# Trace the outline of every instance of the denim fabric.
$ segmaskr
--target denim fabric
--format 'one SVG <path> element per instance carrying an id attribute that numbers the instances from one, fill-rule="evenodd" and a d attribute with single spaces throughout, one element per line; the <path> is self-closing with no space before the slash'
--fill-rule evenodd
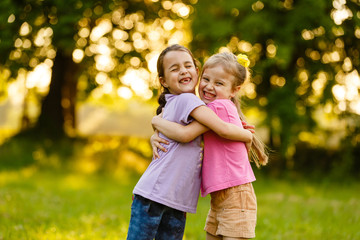
<path id="1" fill-rule="evenodd" d="M 186 217 L 184 212 L 173 209 L 166 206 L 142 197 L 136 194 L 131 207 L 131 217 L 128 231 L 127 240 L 153 240 L 155 237 L 155 240 L 181 240 L 184 233 Z"/>

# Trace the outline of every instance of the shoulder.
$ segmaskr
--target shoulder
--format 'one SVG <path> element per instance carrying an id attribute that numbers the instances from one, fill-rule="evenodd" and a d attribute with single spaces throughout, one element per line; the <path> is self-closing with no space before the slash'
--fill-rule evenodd
<path id="1" fill-rule="evenodd" d="M 202 102 L 195 94 L 191 93 L 183 93 L 181 94 L 166 94 L 165 97 L 167 101 L 191 101 L 198 100 Z"/>
<path id="2" fill-rule="evenodd" d="M 238 114 L 237 109 L 235 105 L 231 100 L 225 99 L 219 99 L 212 102 L 207 105 L 210 109 L 216 113 L 216 115 L 217 115 L 224 120 L 224 119 L 228 119 L 231 116 L 238 116 Z M 231 120 L 226 120 L 227 122 Z"/>
<path id="3" fill-rule="evenodd" d="M 193 110 L 201 106 L 205 106 L 205 103 L 198 98 L 195 94 L 189 93 L 184 93 L 177 95 L 173 95 L 173 96 L 167 104 L 167 112 L 172 112 L 175 119 L 179 120 L 180 119 L 184 119 L 179 121 L 181 121 L 187 124 L 189 121 L 189 117 Z"/>
<path id="4" fill-rule="evenodd" d="M 208 107 L 212 109 L 219 108 L 227 108 L 225 109 L 235 107 L 234 103 L 231 100 L 227 99 L 217 99 L 212 102 L 207 104 Z"/>
<path id="5" fill-rule="evenodd" d="M 186 102 L 188 102 L 200 105 L 204 105 L 206 104 L 195 95 L 196 94 L 190 93 L 183 93 L 179 95 L 177 95 L 177 101 Z"/>
<path id="6" fill-rule="evenodd" d="M 190 99 L 195 99 L 193 98 L 199 99 L 195 94 L 191 93 L 182 93 L 178 95 L 177 94 L 178 98 L 179 98 L 183 99 L 181 98 Z"/>

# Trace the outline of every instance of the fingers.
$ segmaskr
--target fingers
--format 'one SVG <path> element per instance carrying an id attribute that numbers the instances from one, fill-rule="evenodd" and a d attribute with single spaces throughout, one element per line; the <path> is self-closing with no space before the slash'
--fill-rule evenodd
<path id="1" fill-rule="evenodd" d="M 155 159 L 160 158 L 159 154 L 158 152 L 160 151 L 167 152 L 167 148 L 165 148 L 162 144 L 166 144 L 167 145 L 170 143 L 166 140 L 161 138 L 156 135 L 153 135 L 151 138 L 151 144 L 153 152 L 153 158 Z M 159 143 L 163 143 L 161 144 Z"/>
<path id="2" fill-rule="evenodd" d="M 158 142 L 153 143 L 156 145 L 157 149 L 158 149 L 164 152 L 167 152 L 167 149 Z"/>
<path id="3" fill-rule="evenodd" d="M 242 125 L 247 128 L 250 128 L 255 129 L 255 126 L 253 125 L 251 125 L 244 121 L 242 121 Z"/>
<path id="4" fill-rule="evenodd" d="M 159 154 L 158 153 L 158 149 L 155 147 L 153 147 L 153 158 L 155 159 L 160 158 Z"/>
<path id="5" fill-rule="evenodd" d="M 162 143 L 167 145 L 169 144 L 169 140 L 168 142 L 167 140 L 160 137 L 159 136 L 158 134 L 153 134 L 151 138 L 152 142 L 157 143 L 155 142 L 160 143 Z"/>
<path id="6" fill-rule="evenodd" d="M 157 138 L 155 142 L 162 143 L 168 145 L 169 145 L 169 141 L 168 141 L 165 139 L 159 137 L 158 140 Z"/>
<path id="7" fill-rule="evenodd" d="M 254 135 L 255 131 L 254 129 L 249 129 L 248 127 L 247 131 L 248 130 L 252 133 L 253 133 Z"/>
<path id="8" fill-rule="evenodd" d="M 167 149 L 160 144 L 161 143 L 155 142 L 154 142 L 152 146 L 153 152 L 153 158 L 155 159 L 160 158 L 160 156 L 158 152 L 160 150 L 164 152 L 167 152 Z"/>
<path id="9" fill-rule="evenodd" d="M 255 126 L 254 125 L 250 125 L 248 124 L 244 121 L 242 121 L 242 124 L 244 128 L 245 129 L 249 130 L 251 133 L 255 133 Z"/>

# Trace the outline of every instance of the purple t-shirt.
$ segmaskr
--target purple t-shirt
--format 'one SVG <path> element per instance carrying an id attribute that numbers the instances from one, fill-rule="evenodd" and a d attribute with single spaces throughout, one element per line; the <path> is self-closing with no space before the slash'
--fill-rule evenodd
<path id="1" fill-rule="evenodd" d="M 160 134 L 160 137 L 168 140 L 171 144 L 164 146 L 169 150 L 166 152 L 159 151 L 160 158 L 153 160 L 152 161 L 134 188 L 133 193 L 140 195 L 151 200 L 181 211 L 195 213 L 196 211 L 198 199 L 200 191 L 202 154 L 201 141 L 200 136 L 188 143 L 179 143 Z M 166 97 L 167 102 L 163 110 L 163 117 L 164 119 L 186 125 L 192 121 L 190 114 L 194 109 L 205 104 L 196 96 L 190 93 L 185 93 L 178 95 L 167 94 Z"/>
<path id="2" fill-rule="evenodd" d="M 225 139 L 220 137 L 214 132 L 210 130 L 204 133 L 204 157 L 202 171 L 202 180 L 201 193 L 203 197 L 212 192 L 251 182 L 255 181 L 255 177 L 249 161 L 247 150 L 244 143 Z M 237 111 L 236 107 L 232 101 L 227 99 L 218 99 L 206 105 L 215 112 L 223 121 L 231 123 L 241 127 L 243 127 Z"/>

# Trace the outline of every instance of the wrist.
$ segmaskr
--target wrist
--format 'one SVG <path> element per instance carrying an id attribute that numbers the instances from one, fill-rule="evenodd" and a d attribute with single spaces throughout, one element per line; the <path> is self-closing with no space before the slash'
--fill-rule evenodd
<path id="1" fill-rule="evenodd" d="M 246 142 L 251 143 L 253 139 L 253 134 L 250 130 L 246 129 L 247 133 L 248 141 Z"/>

